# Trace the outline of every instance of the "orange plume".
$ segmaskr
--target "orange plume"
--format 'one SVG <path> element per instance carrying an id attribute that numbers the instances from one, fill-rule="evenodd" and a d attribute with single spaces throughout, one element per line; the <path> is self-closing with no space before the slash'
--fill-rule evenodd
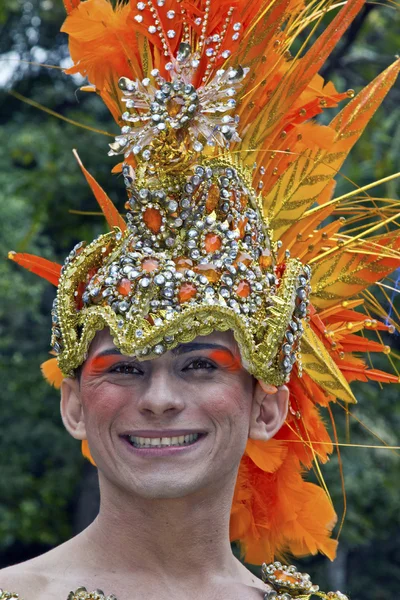
<path id="1" fill-rule="evenodd" d="M 120 228 L 122 232 L 126 230 L 126 223 L 115 207 L 112 201 L 93 177 L 85 168 L 82 163 L 76 150 L 72 151 L 85 177 L 93 192 L 110 228 L 116 226 Z"/>
<path id="2" fill-rule="evenodd" d="M 58 368 L 57 358 L 51 358 L 41 364 L 41 370 L 44 377 L 50 385 L 54 386 L 57 389 L 59 389 L 64 378 L 64 376 L 61 371 L 59 367 Z"/>
<path id="3" fill-rule="evenodd" d="M 81 451 L 83 456 L 88 459 L 93 466 L 96 466 L 96 464 L 91 454 L 88 442 L 88 440 L 83 440 L 81 443 Z"/>
<path id="4" fill-rule="evenodd" d="M 45 279 L 57 287 L 58 285 L 62 266 L 43 258 L 33 255 L 25 253 L 17 253 L 12 251 L 8 253 L 8 258 L 28 270 Z"/>

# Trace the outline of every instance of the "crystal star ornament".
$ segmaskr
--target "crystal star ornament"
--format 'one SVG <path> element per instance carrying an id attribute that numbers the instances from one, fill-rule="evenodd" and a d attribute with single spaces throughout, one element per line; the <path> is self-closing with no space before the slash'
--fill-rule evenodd
<path id="1" fill-rule="evenodd" d="M 121 115 L 125 124 L 122 128 L 121 133 L 110 146 L 110 155 L 121 154 L 127 159 L 130 153 L 141 156 L 144 160 L 150 160 L 153 152 L 152 143 L 158 138 L 163 140 L 165 146 L 171 145 L 177 140 L 183 143 L 186 149 L 200 154 L 206 145 L 228 148 L 230 144 L 241 140 L 237 132 L 239 116 L 230 114 L 236 106 L 235 97 L 249 69 L 240 67 L 219 68 L 210 80 L 196 88 L 192 82 L 200 62 L 191 51 L 189 45 L 181 42 L 176 58 L 169 65 L 169 81 L 162 77 L 157 69 L 151 71 L 151 77 L 133 81 L 126 77 L 120 78 L 118 84 L 123 93 L 122 98 L 127 110 Z"/>

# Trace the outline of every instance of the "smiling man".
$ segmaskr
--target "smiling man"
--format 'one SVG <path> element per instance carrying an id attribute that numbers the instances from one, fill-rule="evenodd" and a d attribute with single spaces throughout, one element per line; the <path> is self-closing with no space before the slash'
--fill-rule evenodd
<path id="1" fill-rule="evenodd" d="M 142 598 L 160 600 L 167 595 L 175 599 L 202 598 L 256 599 L 263 597 L 269 587 L 252 575 L 232 554 L 229 538 L 230 509 L 239 465 L 249 437 L 268 440 L 279 429 L 287 413 L 288 388 L 261 387 L 241 365 L 237 345 L 230 332 L 212 334 L 178 346 L 157 359 L 140 362 L 133 357 L 124 356 L 115 346 L 107 329 L 96 334 L 78 377 L 63 379 L 61 413 L 66 428 L 75 439 L 89 440 L 90 451 L 99 469 L 101 504 L 98 517 L 83 533 L 45 555 L 1 572 L 2 584 L 9 589 L 17 589 L 25 599 L 65 598 L 71 588 L 77 589 L 84 583 L 88 589 L 102 588 L 113 592 L 119 598 Z"/>
<path id="2" fill-rule="evenodd" d="M 333 47 L 362 7 L 364 0 L 349 0 L 329 23 L 302 58 L 288 52 L 297 35 L 332 7 L 331 2 L 314 3 L 235 0 L 231 3 L 211 0 L 154 0 L 111 3 L 107 0 L 64 0 L 68 15 L 62 29 L 69 37 L 73 65 L 68 72 L 85 75 L 111 111 L 121 129 L 108 153 L 123 159 L 113 170 L 121 174 L 128 194 L 125 219 L 75 155 L 105 215 L 110 231 L 74 248 L 62 266 L 31 255 L 10 253 L 10 258 L 58 286 L 52 312 L 52 358 L 42 366 L 49 382 L 61 386 L 61 414 L 67 431 L 82 444 L 82 453 L 98 467 L 101 497 L 100 515 L 84 532 L 49 553 L 0 572 L 0 585 L 30 600 L 101 599 L 103 594 L 89 591 L 99 587 L 123 600 L 199 599 L 222 600 L 317 598 L 343 600 L 341 592 L 324 594 L 294 567 L 271 561 L 280 556 L 323 553 L 334 560 L 337 542 L 330 538 L 336 515 L 325 490 L 303 479 L 304 471 L 326 460 L 333 447 L 317 408 L 335 400 L 355 402 L 348 382 L 357 378 L 398 382 L 398 377 L 369 368 L 351 352 L 388 349 L 355 334 L 366 328 L 391 331 L 394 327 L 388 314 L 384 324 L 373 321 L 355 310 L 366 287 L 399 266 L 397 229 L 367 243 L 352 218 L 351 229 L 338 233 L 344 223 L 334 218 L 333 177 L 395 79 L 400 66 L 398 60 L 355 98 L 353 90 L 341 94 L 317 74 Z M 327 127 L 309 119 L 349 97 L 353 98 Z M 245 562 L 261 565 L 262 581 L 252 575 L 232 554 L 230 541 L 237 542 Z M 354 215 L 369 213 L 357 204 Z M 391 211 L 383 224 L 394 223 Z M 11 592 L 0 594 L 0 600 L 11 598 Z M 353 210 L 346 195 L 346 211 Z"/>

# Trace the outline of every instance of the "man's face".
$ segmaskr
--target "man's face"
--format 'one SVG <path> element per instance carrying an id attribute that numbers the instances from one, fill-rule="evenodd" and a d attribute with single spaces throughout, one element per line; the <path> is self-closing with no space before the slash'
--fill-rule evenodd
<path id="1" fill-rule="evenodd" d="M 121 354 L 114 344 L 107 329 L 96 335 L 82 369 L 78 393 L 82 406 L 87 438 L 94 459 L 103 477 L 128 492 L 147 498 L 173 498 L 182 497 L 208 487 L 222 486 L 236 477 L 236 471 L 247 442 L 254 385 L 254 380 L 242 366 L 237 345 L 231 332 L 216 332 L 179 346 L 154 360 L 141 361 Z"/>

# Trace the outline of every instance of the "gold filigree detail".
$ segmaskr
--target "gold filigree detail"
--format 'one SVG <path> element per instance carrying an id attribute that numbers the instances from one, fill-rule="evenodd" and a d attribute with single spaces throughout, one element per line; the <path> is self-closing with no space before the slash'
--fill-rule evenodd
<path id="1" fill-rule="evenodd" d="M 312 598 L 320 598 L 324 600 L 349 600 L 347 596 L 338 591 L 325 593 L 320 590 L 318 585 L 312 583 L 310 577 L 307 573 L 300 573 L 294 565 L 284 565 L 278 561 L 267 565 L 265 562 L 262 566 L 261 571 L 263 581 L 271 586 L 273 590 L 265 594 L 264 600 L 290 600 L 294 598 L 298 600 L 309 600 Z"/>

